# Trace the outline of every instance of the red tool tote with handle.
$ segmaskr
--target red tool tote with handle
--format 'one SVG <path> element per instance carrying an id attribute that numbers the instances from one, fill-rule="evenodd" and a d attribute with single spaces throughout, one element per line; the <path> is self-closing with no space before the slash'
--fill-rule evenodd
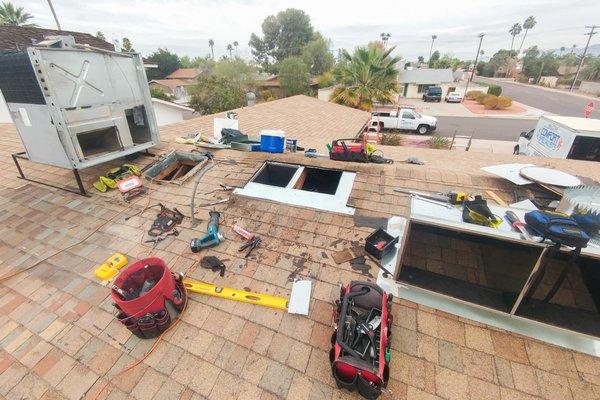
<path id="1" fill-rule="evenodd" d="M 141 338 L 154 338 L 166 330 L 178 313 L 182 311 L 186 300 L 186 293 L 181 276 L 173 274 L 162 259 L 154 257 L 140 260 L 122 271 L 116 279 L 111 294 L 119 313 L 117 317 L 123 324 L 137 336 Z"/>
<path id="2" fill-rule="evenodd" d="M 353 281 L 348 285 L 342 288 L 339 301 L 337 301 L 334 314 L 337 327 L 332 336 L 332 347 L 329 354 L 332 371 L 338 387 L 352 391 L 357 389 L 362 396 L 368 399 L 376 399 L 387 385 L 389 377 L 390 340 L 392 319 L 391 312 L 392 297 L 375 284 L 369 282 Z"/>

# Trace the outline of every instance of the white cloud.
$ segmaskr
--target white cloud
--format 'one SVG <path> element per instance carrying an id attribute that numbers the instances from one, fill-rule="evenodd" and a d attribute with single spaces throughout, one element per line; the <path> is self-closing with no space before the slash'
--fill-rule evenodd
<path id="1" fill-rule="evenodd" d="M 351 48 L 378 38 L 380 32 L 391 32 L 390 43 L 397 46 L 398 52 L 410 59 L 428 55 L 431 34 L 439 35 L 434 48 L 464 58 L 473 57 L 477 46 L 477 33 L 486 32 L 483 48 L 488 56 L 498 49 L 509 47 L 511 38 L 507 31 L 514 22 L 521 22 L 529 15 L 536 16 L 538 24 L 529 34 L 524 47 L 535 44 L 543 48 L 570 47 L 573 43 L 583 47 L 586 39 L 584 26 L 599 22 L 595 19 L 600 13 L 600 2 L 596 0 L 530 0 L 526 2 L 519 0 L 455 0 L 451 2 L 445 0 L 381 2 L 308 0 L 301 1 L 279 0 L 98 0 L 91 2 L 76 0 L 54 0 L 54 5 L 63 29 L 94 33 L 100 29 L 109 38 L 129 37 L 137 51 L 147 54 L 159 47 L 166 47 L 175 52 L 192 56 L 209 54 L 208 39 L 212 37 L 216 41 L 215 51 L 218 56 L 226 53 L 225 46 L 237 40 L 240 44 L 240 55 L 249 57 L 248 40 L 252 32 L 259 33 L 262 21 L 267 16 L 289 7 L 301 8 L 309 14 L 314 26 L 333 41 L 333 48 Z M 55 23 L 45 0 L 12 0 L 17 5 L 22 6 L 35 16 L 35 22 L 44 27 L 53 28 Z"/>

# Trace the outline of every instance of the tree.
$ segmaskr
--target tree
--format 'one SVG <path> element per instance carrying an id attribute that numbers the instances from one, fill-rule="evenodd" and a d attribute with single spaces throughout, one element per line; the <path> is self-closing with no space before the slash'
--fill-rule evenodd
<path id="1" fill-rule="evenodd" d="M 101 40 L 106 41 L 106 37 L 105 36 L 101 31 L 97 31 L 96 35 L 94 36 L 97 38 Z"/>
<path id="2" fill-rule="evenodd" d="M 253 57 L 261 65 L 264 70 L 272 71 L 272 66 L 276 63 L 283 60 L 288 57 L 300 55 L 304 45 L 311 41 L 313 37 L 313 28 L 310 22 L 310 18 L 303 10 L 289 8 L 274 15 L 269 16 L 262 22 L 262 30 L 263 36 L 261 37 L 253 33 L 249 43 Z"/>
<path id="3" fill-rule="evenodd" d="M 170 101 L 170 97 L 161 89 L 156 87 L 150 87 L 150 91 L 151 97 L 156 98 L 161 100 Z"/>
<path id="4" fill-rule="evenodd" d="M 189 105 L 201 114 L 212 114 L 237 108 L 244 106 L 246 102 L 245 92 L 236 84 L 228 79 L 214 75 L 200 76 L 198 79 L 198 84 L 191 88 L 191 99 Z"/>
<path id="5" fill-rule="evenodd" d="M 121 49 L 122 52 L 135 52 L 135 51 L 132 46 L 131 41 L 126 37 L 125 36 L 122 40 L 122 44 Z"/>
<path id="6" fill-rule="evenodd" d="M 438 60 L 440 59 L 440 55 L 439 51 L 435 50 L 431 55 L 428 62 L 428 66 L 431 68 L 433 68 L 433 67 Z"/>
<path id="7" fill-rule="evenodd" d="M 230 57 L 231 58 L 233 58 L 232 54 L 233 48 L 234 47 L 230 44 L 229 43 L 226 47 L 226 50 L 229 51 Z"/>
<path id="8" fill-rule="evenodd" d="M 256 68 L 240 58 L 235 58 L 231 59 L 226 59 L 216 62 L 212 68 L 210 74 L 220 78 L 224 78 L 236 86 L 245 93 L 247 91 L 254 85 L 256 77 Z"/>
<path id="9" fill-rule="evenodd" d="M 509 32 L 512 37 L 510 49 L 511 52 L 511 54 L 514 47 L 514 43 L 515 37 L 521 33 L 522 29 L 521 25 L 518 23 L 514 23 L 509 30 Z"/>
<path id="10" fill-rule="evenodd" d="M 209 46 L 211 50 L 211 54 L 213 61 L 214 59 L 214 45 L 215 43 L 213 39 L 209 39 L 208 42 Z"/>
<path id="11" fill-rule="evenodd" d="M 179 57 L 175 54 L 168 51 L 167 49 L 160 48 L 149 56 L 148 55 L 148 60 L 153 63 L 157 64 L 157 68 L 147 70 L 147 75 L 150 80 L 154 79 L 163 78 L 170 74 L 174 71 L 181 67 Z"/>
<path id="12" fill-rule="evenodd" d="M 432 54 L 433 46 L 436 39 L 437 39 L 437 35 L 433 35 L 431 36 L 432 40 L 430 49 L 429 58 L 430 60 L 432 56 Z M 439 53 L 438 54 L 439 56 Z"/>
<path id="13" fill-rule="evenodd" d="M 586 63 L 586 67 L 582 70 L 582 75 L 585 79 L 593 81 L 600 81 L 600 57 L 595 57 L 593 58 L 589 58 Z"/>
<path id="14" fill-rule="evenodd" d="M 383 43 L 384 47 L 386 47 L 388 41 L 391 36 L 391 34 L 389 33 L 381 33 L 380 36 Z"/>
<path id="15" fill-rule="evenodd" d="M 0 6 L 0 25 L 11 26 L 37 27 L 37 24 L 31 23 L 26 22 L 33 18 L 31 14 L 24 12 L 24 7 L 15 7 L 10 1 L 4 1 Z"/>
<path id="16" fill-rule="evenodd" d="M 560 62 L 556 56 L 551 52 L 541 53 L 537 46 L 532 46 L 526 50 L 523 59 L 523 66 L 522 73 L 527 77 L 536 79 L 541 75 L 542 76 L 555 75 L 558 69 Z"/>
<path id="17" fill-rule="evenodd" d="M 355 108 L 370 110 L 375 102 L 393 102 L 393 97 L 398 91 L 398 84 L 397 80 L 398 72 L 396 65 L 402 57 L 389 55 L 395 50 L 395 46 L 383 51 L 375 47 L 358 47 L 351 56 L 346 50 L 342 50 L 340 61 L 333 70 L 334 79 L 337 85 L 332 96 L 332 101 L 339 104 L 343 104 Z"/>
<path id="18" fill-rule="evenodd" d="M 310 73 L 314 75 L 320 75 L 330 70 L 334 63 L 334 58 L 329 49 L 331 42 L 323 37 L 319 32 L 315 32 L 314 39 L 302 48 L 301 58 L 308 67 L 309 65 Z"/>
<path id="19" fill-rule="evenodd" d="M 236 54 L 236 58 L 238 55 L 238 48 L 239 44 L 236 40 L 235 42 L 234 40 L 233 45 L 235 48 Z"/>
<path id="20" fill-rule="evenodd" d="M 523 29 L 525 29 L 525 32 L 521 43 L 517 52 L 517 56 L 518 55 L 520 54 L 526 37 L 529 30 L 533 28 L 536 24 L 537 23 L 534 16 L 530 16 L 524 21 L 523 25 Z"/>
<path id="21" fill-rule="evenodd" d="M 433 61 L 432 66 L 432 68 L 437 68 L 444 69 L 451 68 L 455 70 L 460 66 L 461 62 L 459 59 L 448 54 L 445 54 L 444 56 Z"/>
<path id="22" fill-rule="evenodd" d="M 561 46 L 560 49 L 561 55 L 564 55 L 565 50 L 566 52 L 566 48 L 565 46 Z"/>
<path id="23" fill-rule="evenodd" d="M 279 64 L 279 81 L 283 90 L 284 97 L 307 93 L 310 86 L 310 71 L 308 66 L 304 62 L 301 57 L 292 56 L 285 59 Z"/>
<path id="24" fill-rule="evenodd" d="M 571 50 L 570 54 L 573 54 L 577 46 L 576 44 L 573 44 L 571 48 Z"/>
<path id="25" fill-rule="evenodd" d="M 419 64 L 423 64 L 424 62 L 424 57 L 422 56 L 418 56 L 418 62 Z"/>

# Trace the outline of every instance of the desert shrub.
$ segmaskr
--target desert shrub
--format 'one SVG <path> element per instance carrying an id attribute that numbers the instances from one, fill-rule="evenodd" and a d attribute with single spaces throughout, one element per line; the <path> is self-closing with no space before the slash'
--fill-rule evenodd
<path id="1" fill-rule="evenodd" d="M 487 95 L 484 100 L 483 103 L 485 109 L 494 110 L 498 108 L 498 96 L 492 95 Z"/>
<path id="2" fill-rule="evenodd" d="M 450 145 L 450 141 L 447 137 L 437 136 L 432 136 L 427 142 L 428 146 L 433 149 L 448 149 Z"/>
<path id="3" fill-rule="evenodd" d="M 483 93 L 482 91 L 476 90 L 472 90 L 467 92 L 465 97 L 470 100 L 476 100 L 481 93 Z"/>
<path id="4" fill-rule="evenodd" d="M 479 104 L 483 104 L 485 99 L 488 95 L 487 93 L 481 92 L 480 92 L 475 99 Z"/>
<path id="5" fill-rule="evenodd" d="M 382 135 L 381 141 L 381 145 L 400 146 L 401 146 L 403 141 L 401 135 L 397 134 L 394 134 L 386 133 Z"/>
<path id="6" fill-rule="evenodd" d="M 499 96 L 497 100 L 497 107 L 498 109 L 502 109 L 509 108 L 512 104 L 512 99 L 508 97 L 504 96 Z"/>
<path id="7" fill-rule="evenodd" d="M 500 96 L 502 92 L 502 87 L 497 85 L 490 85 L 488 89 L 488 94 L 498 96 Z"/>
<path id="8" fill-rule="evenodd" d="M 264 101 L 269 101 L 274 100 L 274 97 L 271 91 L 269 90 L 264 90 L 260 92 L 261 99 Z"/>

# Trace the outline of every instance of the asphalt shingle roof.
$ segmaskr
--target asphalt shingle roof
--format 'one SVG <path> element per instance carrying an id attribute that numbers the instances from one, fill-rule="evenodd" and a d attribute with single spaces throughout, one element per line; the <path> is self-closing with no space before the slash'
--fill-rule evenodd
<path id="1" fill-rule="evenodd" d="M 86 44 L 95 47 L 102 48 L 108 50 L 114 51 L 114 45 L 87 33 L 62 30 L 62 31 L 32 27 L 6 26 L 0 26 L 0 51 L 24 51 L 27 47 L 31 46 L 35 43 L 42 41 L 46 36 L 67 35 L 73 36 L 77 44 Z"/>

